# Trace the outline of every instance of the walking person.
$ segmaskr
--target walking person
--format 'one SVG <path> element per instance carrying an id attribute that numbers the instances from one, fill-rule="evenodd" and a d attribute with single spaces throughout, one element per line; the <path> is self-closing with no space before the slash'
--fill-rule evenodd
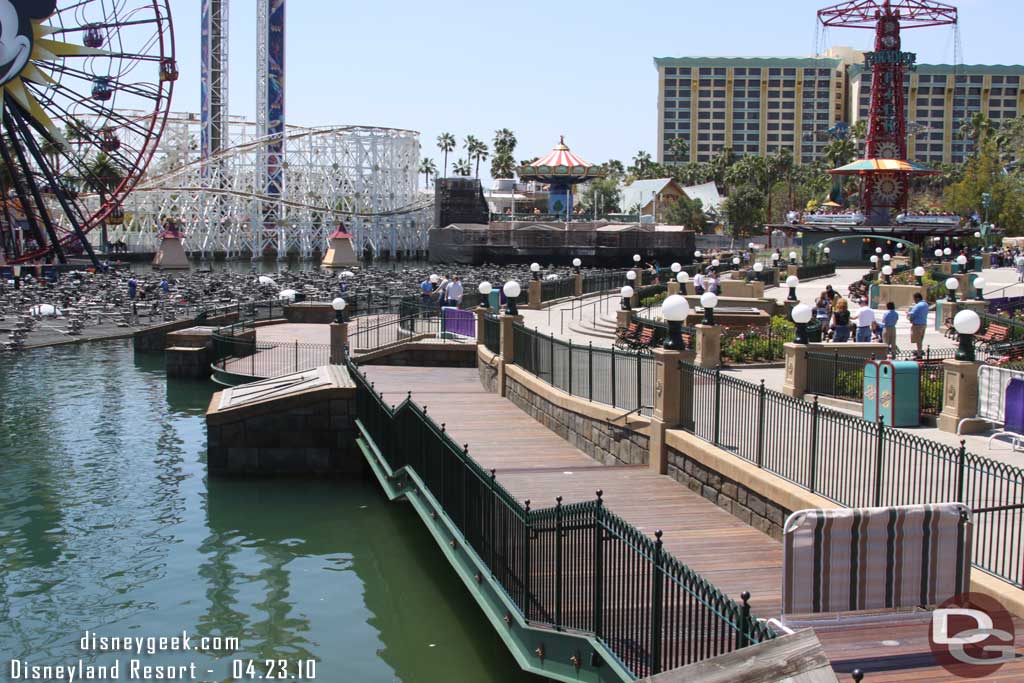
<path id="1" fill-rule="evenodd" d="M 850 333 L 850 321 L 851 317 L 848 308 L 848 303 L 845 298 L 839 297 L 835 303 L 833 309 L 833 323 L 832 327 L 833 333 L 833 342 L 840 343 L 849 341 Z"/>
<path id="2" fill-rule="evenodd" d="M 138 283 L 136 279 L 133 274 L 129 279 L 127 283 L 128 293 L 129 299 L 133 301 L 135 300 L 137 293 L 137 289 Z"/>
<path id="3" fill-rule="evenodd" d="M 1018 282 L 1024 282 L 1024 253 L 1018 253 L 1014 261 L 1016 268 L 1018 276 Z"/>
<path id="4" fill-rule="evenodd" d="M 704 292 L 705 277 L 699 270 L 695 275 L 693 281 L 695 294 L 698 296 L 702 295 Z"/>
<path id="5" fill-rule="evenodd" d="M 870 343 L 872 340 L 872 326 L 876 321 L 874 310 L 868 306 L 864 306 L 858 311 L 857 322 L 857 328 L 855 341 L 858 343 Z"/>
<path id="6" fill-rule="evenodd" d="M 448 299 L 446 304 L 450 307 L 459 308 L 464 294 L 464 289 L 459 276 L 455 276 L 448 286 L 446 291 Z"/>
<path id="7" fill-rule="evenodd" d="M 433 289 L 433 286 L 429 278 L 425 278 L 419 285 L 421 297 L 421 304 L 424 306 L 430 306 Z"/>
<path id="8" fill-rule="evenodd" d="M 926 327 L 929 308 L 927 303 L 919 292 L 914 292 L 913 297 L 915 302 L 908 312 L 908 318 L 911 325 L 911 343 L 916 345 L 916 358 L 923 358 L 923 344 Z"/>
<path id="9" fill-rule="evenodd" d="M 886 303 L 886 312 L 883 317 L 882 326 L 882 342 L 886 344 L 890 355 L 894 357 L 898 354 L 898 350 L 896 342 L 896 327 L 899 316 L 892 301 Z"/>

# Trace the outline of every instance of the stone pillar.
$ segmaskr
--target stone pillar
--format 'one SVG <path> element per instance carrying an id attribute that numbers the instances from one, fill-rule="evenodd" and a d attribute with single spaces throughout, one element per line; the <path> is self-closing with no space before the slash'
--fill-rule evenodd
<path id="1" fill-rule="evenodd" d="M 659 474 L 667 474 L 667 449 L 665 443 L 666 430 L 679 426 L 682 420 L 681 401 L 681 389 L 682 375 L 679 362 L 684 359 L 684 352 L 654 348 L 652 352 L 656 361 L 656 377 L 653 415 L 650 422 L 649 439 L 649 467 Z"/>
<path id="2" fill-rule="evenodd" d="M 796 398 L 802 398 L 806 392 L 807 380 L 807 346 L 787 342 L 784 346 L 785 364 L 785 378 L 782 392 Z"/>
<path id="3" fill-rule="evenodd" d="M 695 365 L 706 368 L 718 368 L 721 363 L 721 342 L 722 328 L 716 325 L 697 324 L 696 329 L 696 350 Z"/>
<path id="4" fill-rule="evenodd" d="M 573 277 L 574 283 L 574 297 L 581 297 L 583 294 L 583 275 L 580 273 L 575 273 Z"/>
<path id="5" fill-rule="evenodd" d="M 540 310 L 542 307 L 542 284 L 540 280 L 530 280 L 528 284 L 528 302 L 526 307 L 531 310 Z"/>
<path id="6" fill-rule="evenodd" d="M 667 283 L 667 295 L 678 295 L 680 292 L 680 282 L 673 280 Z"/>
<path id="7" fill-rule="evenodd" d="M 637 309 L 641 307 L 640 300 L 639 286 L 634 286 L 634 293 L 630 300 L 630 305 L 633 309 Z"/>
<path id="8" fill-rule="evenodd" d="M 348 343 L 348 323 L 339 323 L 335 322 L 330 324 L 330 363 L 336 365 L 341 365 L 345 363 L 345 349 Z"/>
<path id="9" fill-rule="evenodd" d="M 940 430 L 950 433 L 956 433 L 960 421 L 967 419 L 960 433 L 976 433 L 984 431 L 988 428 L 988 422 L 976 418 L 978 403 L 978 370 L 981 363 L 948 359 L 943 361 L 944 378 L 942 411 L 938 418 L 937 425 Z"/>
<path id="10" fill-rule="evenodd" d="M 506 395 L 506 380 L 505 367 L 506 363 L 514 363 L 514 346 L 513 323 L 522 323 L 523 317 L 518 315 L 512 316 L 505 314 L 499 316 L 500 332 L 500 340 L 501 360 L 498 365 L 497 384 L 497 394 L 503 397 Z"/>
<path id="11" fill-rule="evenodd" d="M 616 324 L 619 329 L 626 329 L 632 321 L 633 315 L 633 311 L 629 310 L 621 310 L 621 309 L 616 312 Z"/>
<path id="12" fill-rule="evenodd" d="M 476 340 L 477 344 L 484 344 L 484 316 L 490 311 L 489 307 L 483 306 L 478 306 L 474 311 L 476 318 Z"/>

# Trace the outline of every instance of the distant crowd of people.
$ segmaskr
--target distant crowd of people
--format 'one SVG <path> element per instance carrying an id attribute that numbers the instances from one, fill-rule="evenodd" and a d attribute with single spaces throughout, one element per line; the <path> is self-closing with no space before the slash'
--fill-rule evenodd
<path id="1" fill-rule="evenodd" d="M 892 354 L 898 353 L 897 338 L 897 326 L 900 316 L 892 302 L 887 302 L 880 319 L 875 311 L 865 301 L 854 315 L 851 311 L 849 301 L 828 285 L 816 300 L 813 308 L 814 316 L 823 329 L 823 340 L 838 343 L 850 342 L 865 343 L 875 342 L 886 344 Z M 923 345 L 929 310 L 928 304 L 918 292 L 913 295 L 915 303 L 907 310 L 906 315 L 911 326 L 911 341 L 918 356 L 923 355 Z"/>
<path id="2" fill-rule="evenodd" d="M 425 306 L 452 307 L 457 308 L 461 306 L 464 294 L 464 287 L 459 276 L 452 276 L 451 274 L 438 277 L 427 277 L 419 285 L 421 303 Z"/>

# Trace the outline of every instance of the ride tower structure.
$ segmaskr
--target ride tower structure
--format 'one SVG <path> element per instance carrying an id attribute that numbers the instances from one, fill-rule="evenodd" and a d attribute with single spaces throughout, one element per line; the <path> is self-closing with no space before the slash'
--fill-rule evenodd
<path id="1" fill-rule="evenodd" d="M 865 66 L 872 74 L 866 155 L 869 160 L 907 161 L 907 138 L 905 74 L 915 66 L 916 54 L 902 51 L 902 30 L 958 24 L 957 7 L 933 0 L 850 0 L 818 11 L 818 20 L 826 27 L 839 27 L 875 30 L 874 51 L 865 54 Z M 909 188 L 909 175 L 898 171 L 880 170 L 865 174 L 861 200 L 861 208 L 870 224 L 880 225 L 889 223 L 890 208 L 906 207 Z"/>

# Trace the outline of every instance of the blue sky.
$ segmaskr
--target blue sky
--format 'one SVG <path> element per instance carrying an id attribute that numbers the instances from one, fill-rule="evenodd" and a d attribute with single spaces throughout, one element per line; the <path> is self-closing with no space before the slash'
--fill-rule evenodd
<path id="1" fill-rule="evenodd" d="M 870 31 L 831 29 L 823 38 L 816 35 L 816 10 L 829 3 L 817 0 L 736 0 L 657 2 L 562 1 L 472 2 L 465 0 L 379 0 L 375 2 L 292 0 L 287 9 L 287 115 L 290 122 L 307 125 L 368 124 L 409 128 L 422 132 L 423 154 L 441 160 L 434 139 L 445 130 L 461 139 L 471 133 L 490 141 L 496 128 L 509 127 L 518 137 L 517 159 L 542 155 L 564 134 L 573 151 L 596 163 L 613 157 L 627 162 L 640 148 L 653 153 L 656 142 L 656 76 L 654 56 L 730 55 L 812 55 L 817 46 L 848 45 L 863 49 L 870 48 Z M 963 62 L 1017 64 L 1024 60 L 1011 0 L 965 0 L 953 3 L 960 8 Z M 233 0 L 230 18 L 230 104 L 232 113 L 254 118 L 256 85 L 255 46 L 256 8 L 255 0 Z M 176 111 L 199 111 L 199 0 L 172 0 L 181 75 L 172 105 Z M 951 62 L 955 54 L 951 27 L 910 30 L 905 36 L 903 49 L 918 53 L 919 62 Z"/>

